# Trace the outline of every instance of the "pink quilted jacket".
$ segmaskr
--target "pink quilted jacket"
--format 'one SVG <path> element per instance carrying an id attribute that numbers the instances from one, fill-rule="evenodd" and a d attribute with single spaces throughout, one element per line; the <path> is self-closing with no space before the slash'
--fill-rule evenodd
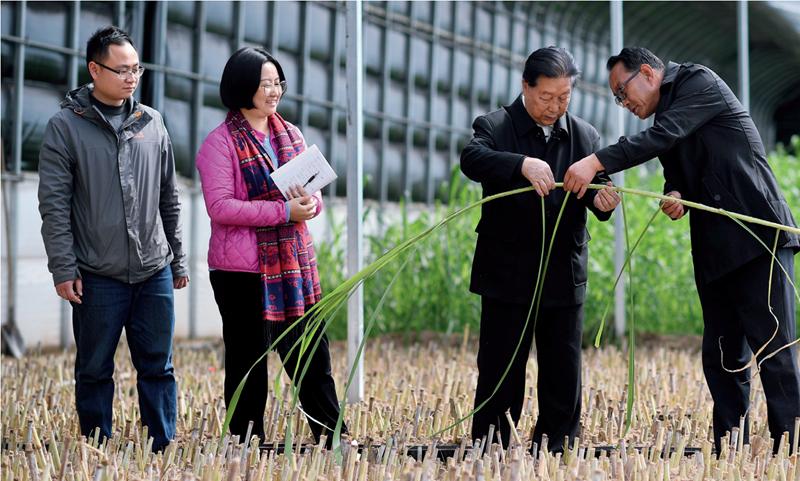
<path id="1" fill-rule="evenodd" d="M 205 203 L 211 222 L 211 234 L 208 253 L 208 264 L 210 269 L 245 272 L 259 272 L 255 228 L 259 226 L 275 225 L 285 223 L 287 216 L 286 203 L 282 201 L 249 201 L 247 192 L 232 139 L 226 126 L 223 122 L 209 134 L 201 147 L 197 157 L 196 164 L 200 175 Z M 317 215 L 321 212 L 323 204 L 320 191 L 313 195 L 317 200 Z M 260 141 L 264 141 L 264 135 L 257 132 Z M 270 138 L 276 152 L 274 138 Z"/>

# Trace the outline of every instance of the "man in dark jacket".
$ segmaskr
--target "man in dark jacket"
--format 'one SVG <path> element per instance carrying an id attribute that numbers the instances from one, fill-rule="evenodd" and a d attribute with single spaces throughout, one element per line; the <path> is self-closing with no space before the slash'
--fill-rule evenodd
<path id="1" fill-rule="evenodd" d="M 644 120 L 655 113 L 654 126 L 584 158 L 568 169 L 564 188 L 580 194 L 596 172 L 616 173 L 658 156 L 664 169 L 664 194 L 794 227 L 795 222 L 766 159 L 764 147 L 753 121 L 726 83 L 707 67 L 695 64 L 665 64 L 646 48 L 626 48 L 608 60 L 609 84 L 617 103 Z M 704 373 L 714 402 L 713 419 L 716 448 L 720 452 L 720 438 L 749 413 L 750 369 L 734 372 L 775 335 L 758 360 L 795 340 L 795 307 L 792 286 L 763 245 L 730 218 L 696 209 L 690 215 L 692 250 L 696 282 L 704 317 L 703 360 Z M 777 446 L 783 432 L 794 433 L 794 419 L 800 415 L 800 377 L 798 373 L 796 348 L 786 349 L 762 364 L 760 373 L 767 401 L 769 428 Z M 797 235 L 779 232 L 776 257 L 792 278 L 795 254 L 800 244 Z M 766 246 L 774 246 L 777 230 L 752 224 L 750 228 Z M 675 221 L 688 211 L 681 203 L 662 203 L 662 211 Z M 768 299 L 769 274 L 774 269 L 770 298 Z"/>
<path id="2" fill-rule="evenodd" d="M 479 374 L 474 406 L 489 400 L 473 417 L 472 438 L 479 438 L 487 434 L 491 424 L 499 430 L 503 444 L 508 446 L 511 431 L 505 413 L 509 409 L 515 424 L 519 420 L 523 404 L 527 361 L 534 334 L 534 313 L 527 324 L 540 264 L 542 241 L 542 202 L 544 206 L 545 244 L 549 243 L 565 193 L 554 189 L 554 178 L 560 178 L 571 163 L 597 149 L 601 137 L 592 126 L 567 112 L 573 86 L 579 72 L 571 55 L 564 48 L 548 47 L 533 52 L 526 61 L 522 82 L 522 94 L 511 105 L 477 118 L 473 123 L 474 137 L 461 153 L 461 168 L 466 176 L 482 185 L 484 196 L 533 185 L 537 192 L 509 196 L 483 205 L 472 271 L 471 291 L 482 296 L 480 343 L 477 361 Z M 543 290 L 535 333 L 539 368 L 538 387 L 539 412 L 533 442 L 540 446 L 544 434 L 549 438 L 549 450 L 563 451 L 565 435 L 572 442 L 579 429 L 581 380 L 580 371 L 583 304 L 585 298 L 589 236 L 585 226 L 587 206 L 601 220 L 607 220 L 620 199 L 609 189 L 589 194 L 580 202 L 573 195 L 567 201 L 543 279 Z M 502 384 L 497 385 L 509 363 L 511 368 Z M 521 342 L 513 360 L 512 355 L 521 338 Z"/>
<path id="3" fill-rule="evenodd" d="M 72 304 L 74 333 L 77 350 L 75 366 L 77 410 L 82 434 L 89 436 L 97 428 L 102 438 L 112 435 L 113 358 L 123 327 L 136 371 L 141 419 L 153 440 L 153 451 L 162 450 L 175 435 L 176 387 L 171 356 L 174 325 L 173 290 L 188 285 L 187 264 L 182 245 L 179 218 L 180 207 L 171 142 L 159 113 L 131 98 L 144 69 L 128 35 L 114 26 L 98 30 L 87 43 L 87 66 L 94 82 L 70 92 L 47 126 L 40 152 L 39 207 L 43 222 L 42 234 L 57 294 Z"/>

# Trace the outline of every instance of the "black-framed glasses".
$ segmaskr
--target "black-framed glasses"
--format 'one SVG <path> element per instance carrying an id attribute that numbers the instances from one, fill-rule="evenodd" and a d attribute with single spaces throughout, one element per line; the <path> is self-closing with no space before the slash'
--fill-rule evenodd
<path id="1" fill-rule="evenodd" d="M 287 89 L 287 83 L 285 80 L 275 84 L 265 84 L 260 86 L 264 91 L 266 95 L 270 95 L 269 94 L 271 90 L 277 90 L 281 94 L 285 93 Z"/>
<path id="2" fill-rule="evenodd" d="M 637 71 L 633 73 L 629 78 L 622 83 L 618 89 L 614 94 L 614 99 L 617 105 L 622 106 L 624 102 L 627 98 L 627 96 L 624 91 L 628 83 L 639 74 L 641 70 L 637 70 Z"/>
<path id="3" fill-rule="evenodd" d="M 96 61 L 93 62 L 98 65 L 114 73 L 121 79 L 125 79 L 130 77 L 137 78 L 141 77 L 145 70 L 145 67 L 140 65 L 138 67 L 131 69 L 132 68 L 115 69 Z"/>

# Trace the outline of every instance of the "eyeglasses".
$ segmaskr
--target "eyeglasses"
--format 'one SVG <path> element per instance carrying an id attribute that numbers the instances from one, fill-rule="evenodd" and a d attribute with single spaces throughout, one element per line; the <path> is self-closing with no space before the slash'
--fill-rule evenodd
<path id="1" fill-rule="evenodd" d="M 269 95 L 270 91 L 273 90 L 277 91 L 281 94 L 285 93 L 287 89 L 287 83 L 285 80 L 275 84 L 265 84 L 260 86 L 264 91 L 266 95 Z"/>
<path id="2" fill-rule="evenodd" d="M 119 69 L 115 69 L 107 66 L 99 62 L 93 61 L 98 65 L 114 73 L 121 79 L 126 79 L 130 77 L 137 78 L 141 77 L 141 76 L 145 70 L 145 66 L 138 66 L 132 69 L 128 68 Z"/>
<path id="3" fill-rule="evenodd" d="M 622 106 L 624 102 L 627 98 L 627 96 L 624 91 L 628 83 L 635 77 L 639 74 L 641 70 L 638 70 L 632 74 L 628 79 L 624 81 L 618 89 L 616 93 L 614 93 L 614 99 L 617 105 Z"/>

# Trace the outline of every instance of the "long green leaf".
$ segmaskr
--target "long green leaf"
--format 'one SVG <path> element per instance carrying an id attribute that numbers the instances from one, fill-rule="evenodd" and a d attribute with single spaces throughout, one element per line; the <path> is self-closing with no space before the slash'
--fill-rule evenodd
<path id="1" fill-rule="evenodd" d="M 634 244 L 633 248 L 627 250 L 625 262 L 620 270 L 617 274 L 611 290 L 611 293 L 615 291 L 617 286 L 630 262 L 633 254 L 636 250 L 648 229 L 660 211 L 660 208 L 656 208 L 652 215 L 649 219 L 645 226 L 641 231 Z M 606 304 L 601 319 L 595 339 L 594 347 L 599 347 L 605 324 L 613 297 L 614 296 L 610 296 Z"/>
<path id="2" fill-rule="evenodd" d="M 507 376 L 519 351 L 532 314 L 536 303 L 537 295 L 541 290 L 542 287 L 541 282 L 543 278 L 542 274 L 546 269 L 549 258 L 544 256 L 546 235 L 546 224 L 544 198 L 540 196 L 541 202 L 542 234 L 540 258 L 540 264 L 528 314 L 522 328 L 520 337 L 518 339 L 509 361 L 490 395 L 476 406 L 470 411 L 449 425 L 432 434 L 433 438 L 453 428 L 458 426 L 470 418 L 487 404 L 494 396 L 497 392 Z M 534 327 L 538 316 L 538 306 L 534 314 Z M 554 229 L 557 229 L 558 221 L 557 221 Z M 564 202 L 566 205 L 566 196 Z"/>
<path id="3" fill-rule="evenodd" d="M 628 379 L 626 409 L 625 429 L 624 433 L 627 434 L 631 426 L 633 409 L 636 393 L 635 370 L 635 307 L 633 289 L 633 282 L 628 282 L 628 290 L 630 306 L 630 318 L 628 324 Z M 625 198 L 621 199 L 623 223 L 627 255 L 628 259 L 632 256 L 632 252 L 629 241 L 629 234 L 625 204 Z M 633 261 L 628 262 L 629 279 L 633 279 Z M 648 228 L 651 223 L 648 223 L 640 236 L 639 241 Z"/>

